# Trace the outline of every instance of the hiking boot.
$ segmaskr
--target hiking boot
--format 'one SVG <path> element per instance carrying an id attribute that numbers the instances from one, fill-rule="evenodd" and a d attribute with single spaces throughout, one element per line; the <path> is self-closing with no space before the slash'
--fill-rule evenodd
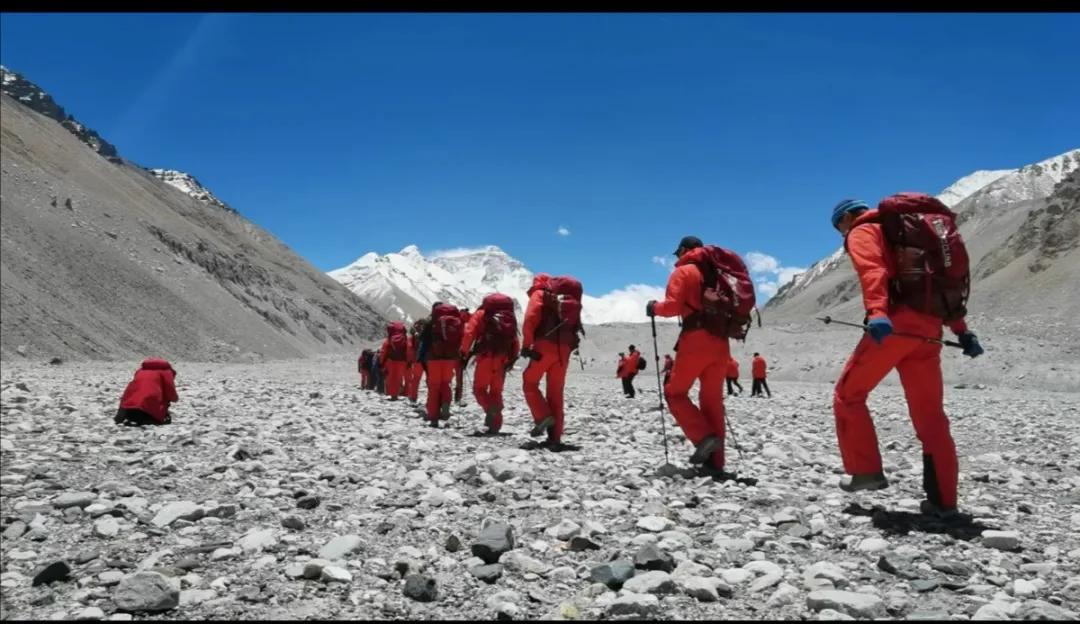
<path id="1" fill-rule="evenodd" d="M 964 519 L 961 513 L 954 507 L 948 508 L 940 506 L 928 500 L 923 500 L 920 504 L 920 513 L 944 522 L 956 522 Z"/>
<path id="2" fill-rule="evenodd" d="M 840 489 L 849 492 L 853 492 L 863 490 L 879 490 L 888 487 L 888 482 L 883 472 L 879 472 L 870 474 L 858 474 L 843 478 L 839 485 Z"/>
<path id="3" fill-rule="evenodd" d="M 537 437 L 544 434 L 546 430 L 555 426 L 555 420 L 554 416 L 550 415 L 543 418 L 540 422 L 536 423 L 530 433 L 531 437 Z"/>
<path id="4" fill-rule="evenodd" d="M 484 425 L 490 430 L 493 426 L 495 418 L 497 414 L 497 409 L 494 407 L 489 407 L 485 412 L 485 418 Z"/>
<path id="5" fill-rule="evenodd" d="M 497 436 L 499 433 L 500 429 L 496 428 L 493 428 L 489 426 L 488 429 L 483 432 L 483 435 L 488 436 Z"/>
<path id="6" fill-rule="evenodd" d="M 689 461 L 692 464 L 702 464 L 711 457 L 712 453 L 721 447 L 723 443 L 720 438 L 714 435 L 708 435 L 697 446 Z"/>
<path id="7" fill-rule="evenodd" d="M 450 416 L 450 403 L 445 403 L 440 406 L 439 419 L 444 420 L 448 420 Z"/>
<path id="8" fill-rule="evenodd" d="M 432 419 L 430 420 L 429 421 L 429 426 L 433 428 L 439 428 L 439 423 L 438 419 Z"/>
<path id="9" fill-rule="evenodd" d="M 389 401 L 395 401 L 399 400 L 398 397 L 392 396 L 389 399 Z"/>

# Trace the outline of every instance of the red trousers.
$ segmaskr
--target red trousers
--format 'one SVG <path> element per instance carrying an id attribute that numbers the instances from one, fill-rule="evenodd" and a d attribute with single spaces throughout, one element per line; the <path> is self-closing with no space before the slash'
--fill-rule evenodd
<path id="1" fill-rule="evenodd" d="M 505 355 L 477 355 L 473 383 L 473 392 L 478 404 L 486 413 L 490 407 L 496 410 L 493 420 L 492 429 L 497 430 L 502 427 L 503 392 L 506 372 L 505 368 L 509 358 Z"/>
<path id="2" fill-rule="evenodd" d="M 875 429 L 866 402 L 869 394 L 893 368 L 898 372 L 916 434 L 922 445 L 924 460 L 924 486 L 931 502 L 947 507 L 956 507 L 958 466 L 955 446 L 943 407 L 943 385 L 940 361 L 941 345 L 894 335 L 877 344 L 868 336 L 864 336 L 849 359 L 836 385 L 833 404 L 839 445 L 845 471 L 849 474 L 875 473 L 883 469 Z M 942 320 L 901 306 L 890 317 L 895 331 L 940 338 L 942 334 Z"/>
<path id="3" fill-rule="evenodd" d="M 406 389 L 405 393 L 410 401 L 416 402 L 418 399 L 418 392 L 421 379 L 424 373 L 422 364 L 417 362 L 409 365 L 406 376 Z"/>
<path id="4" fill-rule="evenodd" d="M 366 389 L 368 385 L 369 375 L 368 371 L 364 370 L 360 370 L 361 384 L 361 388 Z"/>
<path id="5" fill-rule="evenodd" d="M 454 376 L 455 376 L 454 397 L 454 401 L 460 402 L 462 398 L 463 387 L 464 365 L 460 360 L 455 363 Z"/>
<path id="6" fill-rule="evenodd" d="M 403 360 L 387 360 L 386 365 L 386 373 L 385 388 L 388 395 L 392 398 L 397 398 L 405 387 L 405 379 L 407 368 L 407 362 Z"/>
<path id="7" fill-rule="evenodd" d="M 554 433 L 548 436 L 556 442 L 560 441 L 564 430 L 564 388 L 571 350 L 569 345 L 560 345 L 550 340 L 540 340 L 535 343 L 533 348 L 541 355 L 541 360 L 532 360 L 522 374 L 524 395 L 531 412 L 535 424 L 550 415 L 555 417 Z M 540 391 L 539 382 L 546 375 L 547 379 L 546 384 L 546 398 Z"/>
<path id="8" fill-rule="evenodd" d="M 723 400 L 724 385 L 730 353 L 728 340 L 701 329 L 684 333 L 679 339 L 678 348 L 669 380 L 663 388 L 670 411 L 688 439 L 696 445 L 711 433 L 721 439 L 721 444 L 711 457 L 712 468 L 720 469 L 724 468 L 725 412 Z M 699 408 L 689 399 L 689 392 L 695 381 L 699 382 Z"/>
<path id="9" fill-rule="evenodd" d="M 429 420 L 438 420 L 440 408 L 443 404 L 452 403 L 451 382 L 454 375 L 457 358 L 452 359 L 428 359 L 427 364 L 427 388 L 428 392 L 426 406 Z"/>

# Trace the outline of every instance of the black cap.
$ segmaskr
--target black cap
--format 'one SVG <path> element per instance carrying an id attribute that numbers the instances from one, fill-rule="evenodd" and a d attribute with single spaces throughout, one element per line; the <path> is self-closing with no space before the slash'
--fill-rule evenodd
<path id="1" fill-rule="evenodd" d="M 629 344 L 629 350 L 632 351 L 636 350 L 636 349 L 635 345 L 631 344 L 630 346 Z"/>
<path id="2" fill-rule="evenodd" d="M 673 255 L 678 255 L 678 251 L 683 248 L 690 249 L 698 248 L 703 246 L 702 240 L 694 236 L 684 236 L 681 240 L 676 250 Z"/>

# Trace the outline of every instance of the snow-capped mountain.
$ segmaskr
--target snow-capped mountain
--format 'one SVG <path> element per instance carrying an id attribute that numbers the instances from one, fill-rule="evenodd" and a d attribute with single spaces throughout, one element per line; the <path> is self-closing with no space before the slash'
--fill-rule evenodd
<path id="1" fill-rule="evenodd" d="M 230 211 L 236 211 L 219 199 L 203 186 L 191 175 L 180 171 L 163 169 L 148 169 L 151 174 L 162 181 L 199 201 Z"/>
<path id="2" fill-rule="evenodd" d="M 415 245 L 409 245 L 399 252 L 382 255 L 367 253 L 349 266 L 329 272 L 330 276 L 340 282 L 387 317 L 410 321 L 427 316 L 434 301 L 448 302 L 461 307 L 476 308 L 488 293 L 501 292 L 515 299 L 520 323 L 528 301 L 527 290 L 531 285 L 534 275 L 525 265 L 496 246 L 473 249 L 459 249 L 437 252 L 425 257 Z M 644 310 L 647 300 L 663 298 L 663 288 L 644 285 L 632 285 L 600 296 L 583 295 L 583 322 L 590 325 L 625 322 L 645 322 Z M 674 322 L 674 319 L 657 319 L 664 322 Z"/>
<path id="3" fill-rule="evenodd" d="M 969 250 L 980 256 L 1015 230 L 1028 212 L 1031 203 L 1045 200 L 1053 195 L 1055 188 L 1072 172 L 1080 168 L 1080 150 L 1071 150 L 1063 154 L 1013 170 L 977 171 L 958 180 L 939 194 L 938 198 L 958 213 L 962 233 L 967 237 Z M 823 310 L 851 299 L 858 289 L 841 247 L 780 288 L 766 306 L 773 316 L 798 315 Z"/>

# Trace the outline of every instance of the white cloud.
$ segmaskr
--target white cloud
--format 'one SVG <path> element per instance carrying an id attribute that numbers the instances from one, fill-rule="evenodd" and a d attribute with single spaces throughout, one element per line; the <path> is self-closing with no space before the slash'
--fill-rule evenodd
<path id="1" fill-rule="evenodd" d="M 623 288 L 614 290 L 599 297 L 583 295 L 583 321 L 588 324 L 623 322 L 643 323 L 649 320 L 645 313 L 645 306 L 649 300 L 663 300 L 665 292 L 664 287 L 644 284 L 632 284 Z M 675 322 L 674 318 L 669 319 L 657 317 L 658 321 Z"/>
<path id="2" fill-rule="evenodd" d="M 806 271 L 806 268 L 785 266 L 776 257 L 760 252 L 752 251 L 744 255 L 747 265 L 756 286 L 759 299 L 759 305 L 763 304 L 776 294 L 780 287 L 792 280 L 795 276 Z"/>
<path id="3" fill-rule="evenodd" d="M 653 256 L 651 260 L 654 263 L 659 265 L 662 267 L 667 267 L 669 262 L 668 258 L 661 256 Z"/>
<path id="4" fill-rule="evenodd" d="M 431 259 L 443 257 L 456 257 L 465 255 L 469 255 L 485 251 L 486 247 L 478 247 L 474 248 L 464 247 L 459 247 L 440 250 L 435 250 L 425 254 L 426 258 Z"/>
<path id="5" fill-rule="evenodd" d="M 565 237 L 570 235 L 570 230 L 564 226 L 560 226 L 557 230 L 557 233 L 561 236 Z"/>

